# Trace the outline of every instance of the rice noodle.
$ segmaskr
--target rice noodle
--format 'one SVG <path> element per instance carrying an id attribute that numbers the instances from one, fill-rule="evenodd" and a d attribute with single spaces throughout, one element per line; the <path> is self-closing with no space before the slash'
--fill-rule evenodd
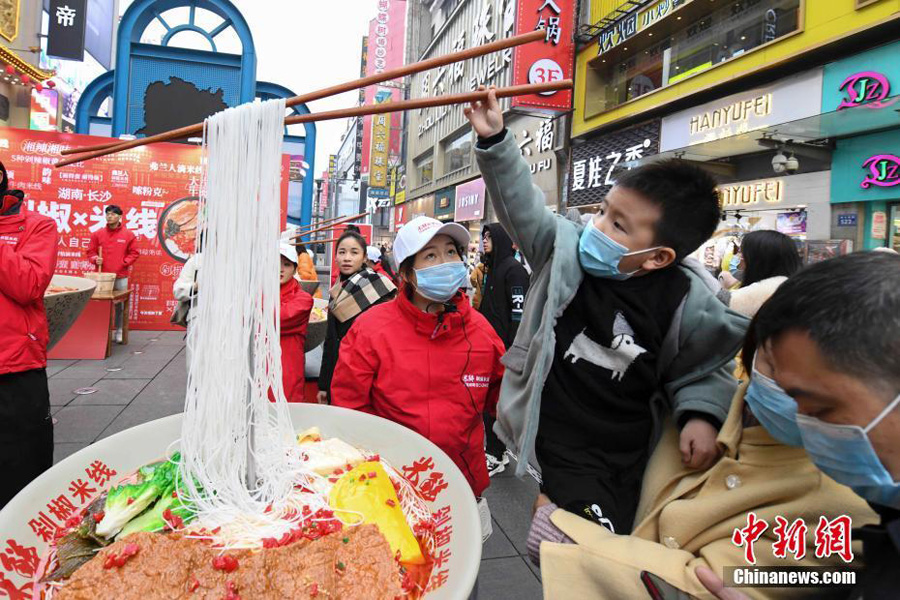
<path id="1" fill-rule="evenodd" d="M 282 388 L 279 308 L 280 169 L 283 138 L 284 99 L 240 105 L 211 116 L 205 121 L 203 151 L 205 178 L 200 199 L 198 229 L 203 238 L 204 267 L 198 270 L 198 288 L 203 291 L 192 302 L 193 317 L 187 340 L 190 359 L 181 442 L 181 493 L 196 506 L 199 525 L 208 529 L 229 528 L 229 538 L 239 545 L 248 538 L 277 537 L 293 525 L 283 519 L 295 484 L 315 475 L 304 469 L 294 437 L 294 430 Z"/>

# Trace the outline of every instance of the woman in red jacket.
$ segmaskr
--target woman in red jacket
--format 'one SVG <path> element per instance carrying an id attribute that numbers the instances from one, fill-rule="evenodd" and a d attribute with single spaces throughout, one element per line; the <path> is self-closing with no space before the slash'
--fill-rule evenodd
<path id="1" fill-rule="evenodd" d="M 53 464 L 53 427 L 50 414 L 49 393 L 46 370 L 49 335 L 43 297 L 55 270 L 58 236 L 54 220 L 25 209 L 23 191 L 7 189 L 8 181 L 5 169 L 0 163 L 0 472 L 4 481 L 0 485 L 0 509 L 31 481 Z"/>
<path id="2" fill-rule="evenodd" d="M 281 347 L 284 393 L 288 402 L 304 402 L 305 373 L 305 353 L 304 348 L 310 314 L 314 304 L 312 296 L 304 291 L 294 276 L 297 271 L 298 256 L 296 247 L 286 242 L 280 242 L 281 259 L 280 280 L 281 284 L 280 305 Z"/>
<path id="3" fill-rule="evenodd" d="M 472 309 L 462 288 L 467 282 L 467 270 L 462 257 L 469 240 L 469 232 L 459 224 L 443 224 L 429 217 L 417 217 L 402 227 L 393 245 L 403 283 L 396 300 L 373 308 L 359 317 L 343 341 L 339 360 L 332 382 L 332 404 L 364 411 L 395 421 L 419 433 L 440 447 L 456 464 L 467 479 L 476 497 L 480 497 L 489 484 L 484 448 L 483 412 L 495 413 L 503 369 L 500 360 L 504 352 L 503 343 L 483 316 Z"/>

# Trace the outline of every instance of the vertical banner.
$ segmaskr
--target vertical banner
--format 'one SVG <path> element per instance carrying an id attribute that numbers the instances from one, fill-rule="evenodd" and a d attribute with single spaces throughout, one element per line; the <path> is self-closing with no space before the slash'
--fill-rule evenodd
<path id="1" fill-rule="evenodd" d="M 545 44 L 532 43 L 516 47 L 514 53 L 514 85 L 546 83 L 572 78 L 574 69 L 574 31 L 576 20 L 574 0 L 517 0 L 516 34 L 521 34 L 541 29 L 546 31 Z M 572 90 L 562 90 L 538 95 L 518 96 L 512 99 L 511 106 L 543 109 L 557 111 L 568 111 L 572 106 Z"/>
<path id="2" fill-rule="evenodd" d="M 199 197 L 202 177 L 201 150 L 194 145 L 165 143 L 142 147 L 59 169 L 54 169 L 63 149 L 118 141 L 108 138 L 4 128 L 0 132 L 0 159 L 7 168 L 11 188 L 24 191 L 26 208 L 54 219 L 59 234 L 56 273 L 77 276 L 96 269 L 86 256 L 91 234 L 106 226 L 105 207 L 113 203 L 123 209 L 123 226 L 134 233 L 140 256 L 129 274 L 129 286 L 131 290 L 130 326 L 134 329 L 170 330 L 169 317 L 176 304 L 172 294 L 172 287 L 188 257 L 194 252 Z M 282 206 L 281 227 L 284 228 L 290 168 L 288 157 L 284 155 L 282 166 Z"/>
<path id="3" fill-rule="evenodd" d="M 372 116 L 372 128 L 369 171 L 369 187 L 387 190 L 388 156 L 390 133 L 390 115 L 379 114 Z M 379 103 L 390 102 L 390 95 L 380 100 Z"/>
<path id="4" fill-rule="evenodd" d="M 47 55 L 67 60 L 83 61 L 84 57 L 86 18 L 86 0 L 50 0 L 49 9 L 49 24 L 47 46 Z"/>
<path id="5" fill-rule="evenodd" d="M 51 89 L 44 89 L 39 92 L 35 89 L 32 89 L 31 96 L 30 119 L 30 129 L 44 131 L 57 131 L 57 126 L 59 109 L 58 105 L 59 91 Z"/>

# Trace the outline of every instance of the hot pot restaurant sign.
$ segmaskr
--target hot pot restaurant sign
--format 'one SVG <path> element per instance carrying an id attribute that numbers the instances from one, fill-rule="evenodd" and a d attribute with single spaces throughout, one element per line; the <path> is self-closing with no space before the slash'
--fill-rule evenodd
<path id="1" fill-rule="evenodd" d="M 109 138 L 8 128 L 0 130 L 0 159 L 7 168 L 11 187 L 25 192 L 27 208 L 54 219 L 59 234 L 56 273 L 77 276 L 95 269 L 86 256 L 92 233 L 106 226 L 104 208 L 113 203 L 123 209 L 123 225 L 134 233 L 140 256 L 128 276 L 131 291 L 130 327 L 134 329 L 165 330 L 173 329 L 168 320 L 176 304 L 172 294 L 172 287 L 188 257 L 193 253 L 198 201 L 202 176 L 200 147 L 183 144 L 155 144 L 57 169 L 53 167 L 63 149 L 118 141 Z M 285 222 L 289 163 L 285 155 L 282 166 L 282 229 Z"/>
<path id="2" fill-rule="evenodd" d="M 534 43 L 517 46 L 514 51 L 514 85 L 546 83 L 572 78 L 574 65 L 575 0 L 517 0 L 516 34 L 523 34 L 542 28 L 546 33 L 544 43 Z M 566 111 L 571 108 L 572 90 L 561 90 L 540 95 L 519 96 L 512 99 L 512 106 L 555 111 Z"/>

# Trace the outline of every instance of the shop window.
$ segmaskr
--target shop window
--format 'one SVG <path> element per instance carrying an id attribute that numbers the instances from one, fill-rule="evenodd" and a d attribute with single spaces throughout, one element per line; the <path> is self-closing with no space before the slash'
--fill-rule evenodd
<path id="1" fill-rule="evenodd" d="M 798 29 L 800 0 L 737 0 L 705 15 L 695 18 L 650 46 L 638 44 L 636 39 L 625 42 L 622 48 L 610 53 L 608 57 L 601 55 L 594 64 L 596 68 L 589 79 L 586 111 L 590 114 L 597 114 L 689 77 L 786 35 Z M 640 49 L 633 48 L 630 53 L 627 46 L 640 46 Z"/>
<path id="2" fill-rule="evenodd" d="M 419 185 L 424 185 L 433 181 L 433 152 L 429 150 L 426 154 L 421 156 L 414 161 L 416 174 L 416 180 Z"/>
<path id="3" fill-rule="evenodd" d="M 471 131 L 467 131 L 454 138 L 444 143 L 444 173 L 450 173 L 471 165 L 473 143 Z"/>

